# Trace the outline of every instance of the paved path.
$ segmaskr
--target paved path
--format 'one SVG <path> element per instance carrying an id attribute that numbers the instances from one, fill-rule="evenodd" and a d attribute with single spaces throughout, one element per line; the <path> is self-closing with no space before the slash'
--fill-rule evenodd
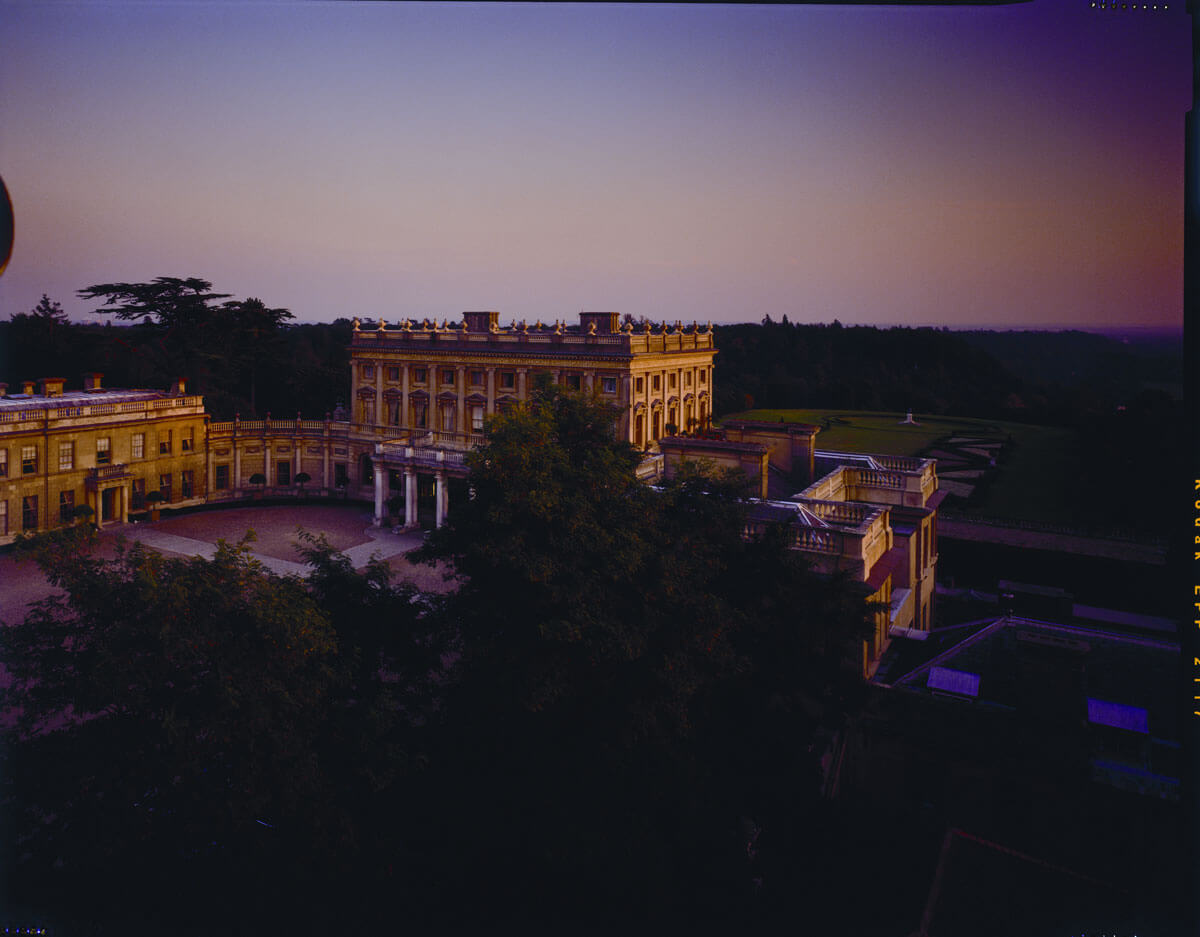
<path id="1" fill-rule="evenodd" d="M 349 558 L 355 569 L 365 567 L 372 558 L 386 559 L 406 553 L 425 542 L 422 531 L 394 533 L 390 530 L 371 527 L 364 530 L 364 535 L 370 538 L 368 542 L 341 551 Z M 140 526 L 122 528 L 121 532 L 127 539 L 137 541 L 157 550 L 188 556 L 201 556 L 211 560 L 217 550 L 214 544 L 157 530 L 150 527 Z M 308 564 L 286 560 L 251 551 L 251 555 L 275 574 L 307 576 L 310 570 Z"/>

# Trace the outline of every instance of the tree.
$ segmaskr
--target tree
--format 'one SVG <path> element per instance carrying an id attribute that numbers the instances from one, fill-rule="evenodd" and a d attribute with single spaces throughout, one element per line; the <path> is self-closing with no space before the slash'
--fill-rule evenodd
<path id="1" fill-rule="evenodd" d="M 100 916 L 172 915 L 235 914 L 276 891 L 307 862 L 339 849 L 346 820 L 322 764 L 327 708 L 337 682 L 336 645 L 331 625 L 299 580 L 275 578 L 250 557 L 248 543 L 220 544 L 214 559 L 167 559 L 138 545 L 119 547 L 112 561 L 92 557 L 93 534 L 77 526 L 33 539 L 25 544 L 61 594 L 36 603 L 23 622 L 7 627 L 0 658 L 12 682 L 3 695 L 5 710 L 20 715 L 6 732 L 6 803 L 15 833 L 8 868 L 21 895 L 45 897 L 60 909 L 69 895 L 77 908 L 100 908 Z M 122 884 L 139 881 L 137 905 L 130 908 Z"/>
<path id="2" fill-rule="evenodd" d="M 432 876 L 462 882 L 495 913 L 642 916 L 685 907 L 699 913 L 749 900 L 755 868 L 748 864 L 744 829 L 748 818 L 786 843 L 769 887 L 787 891 L 804 839 L 790 836 L 817 795 L 817 768 L 809 746 L 821 717 L 837 718 L 852 701 L 845 688 L 843 663 L 869 626 L 866 604 L 844 581 L 818 579 L 778 537 L 744 540 L 743 478 L 690 471 L 656 492 L 635 479 L 638 454 L 614 435 L 614 414 L 599 402 L 544 386 L 526 403 L 489 421 L 487 443 L 468 456 L 474 499 L 458 504 L 446 527 L 432 534 L 422 556 L 452 561 L 462 583 L 445 610 L 460 639 L 460 680 L 447 690 L 445 738 L 454 744 L 433 753 L 433 784 L 454 810 L 439 812 L 438 841 L 447 852 L 431 857 Z M 749 752 L 757 752 L 746 778 L 737 769 Z"/>

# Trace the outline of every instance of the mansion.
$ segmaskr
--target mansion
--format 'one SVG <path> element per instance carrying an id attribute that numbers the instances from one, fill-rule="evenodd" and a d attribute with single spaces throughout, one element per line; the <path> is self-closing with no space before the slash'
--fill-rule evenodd
<path id="1" fill-rule="evenodd" d="M 687 460 L 737 468 L 748 475 L 756 494 L 748 516 L 747 534 L 766 524 L 784 524 L 792 545 L 824 572 L 848 573 L 880 607 L 875 637 L 864 643 L 863 669 L 870 673 L 893 633 L 930 630 L 936 561 L 936 510 L 940 495 L 934 461 L 826 452 L 814 448 L 818 426 L 731 420 L 712 430 L 714 328 L 695 324 L 620 326 L 617 312 L 582 312 L 578 324 L 500 324 L 497 312 L 465 312 L 460 323 L 355 321 L 350 350 L 350 406 L 324 418 L 212 422 L 199 395 L 189 394 L 182 379 L 165 391 L 106 389 L 99 374 L 85 375 L 82 390 L 69 390 L 61 377 L 26 382 L 19 394 L 0 384 L 0 544 L 12 542 L 19 533 L 73 523 L 82 514 L 101 527 L 129 522 L 131 513 L 281 497 L 334 496 L 372 504 L 375 525 L 418 526 L 418 504 L 433 505 L 427 522 L 440 527 L 449 513 L 451 488 L 463 491 L 466 452 L 482 442 L 487 417 L 526 400 L 542 381 L 596 396 L 618 410 L 617 435 L 644 453 L 637 475 L 648 483 L 672 475 Z"/>

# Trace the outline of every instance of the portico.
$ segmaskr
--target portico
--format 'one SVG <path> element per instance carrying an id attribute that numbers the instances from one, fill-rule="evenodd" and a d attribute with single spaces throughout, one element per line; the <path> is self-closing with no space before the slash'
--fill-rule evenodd
<path id="1" fill-rule="evenodd" d="M 374 468 L 374 526 L 382 526 L 386 517 L 386 495 L 390 471 L 403 472 L 405 509 L 404 528 L 414 528 L 417 524 L 418 475 L 433 475 L 435 484 L 435 528 L 443 526 L 449 511 L 449 477 L 466 479 L 468 474 L 464 452 L 426 445 L 414 445 L 407 442 L 382 442 L 376 444 L 372 460 Z"/>

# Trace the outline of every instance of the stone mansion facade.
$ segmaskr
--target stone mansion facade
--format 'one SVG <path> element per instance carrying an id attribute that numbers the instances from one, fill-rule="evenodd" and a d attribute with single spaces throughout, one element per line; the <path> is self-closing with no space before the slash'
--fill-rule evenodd
<path id="1" fill-rule="evenodd" d="M 21 533 L 73 522 L 82 504 L 99 527 L 127 522 L 132 512 L 238 502 L 255 497 L 336 496 L 372 504 L 375 525 L 418 526 L 417 504 L 433 502 L 431 522 L 440 527 L 450 509 L 451 481 L 466 478 L 465 453 L 482 441 L 486 418 L 528 399 L 538 382 L 547 381 L 609 401 L 618 412 L 617 434 L 645 453 L 637 474 L 648 482 L 671 474 L 686 459 L 739 468 L 757 487 L 747 530 L 769 523 L 787 526 L 793 548 L 804 552 L 821 572 L 847 571 L 889 610 L 879 614 L 877 633 L 864 649 L 864 671 L 870 671 L 894 629 L 930 629 L 936 560 L 936 508 L 940 498 L 933 461 L 821 452 L 815 448 L 816 426 L 726 420 L 719 432 L 711 431 L 715 346 L 712 325 L 619 325 L 617 312 L 583 312 L 577 324 L 500 324 L 497 312 L 464 312 L 461 323 L 355 321 L 350 350 L 350 410 L 315 420 L 301 418 L 212 422 L 199 395 L 188 394 L 182 379 L 165 391 L 107 389 L 100 374 L 85 375 L 83 390 L 67 391 L 63 378 L 46 378 L 12 394 L 0 383 L 0 545 Z"/>

